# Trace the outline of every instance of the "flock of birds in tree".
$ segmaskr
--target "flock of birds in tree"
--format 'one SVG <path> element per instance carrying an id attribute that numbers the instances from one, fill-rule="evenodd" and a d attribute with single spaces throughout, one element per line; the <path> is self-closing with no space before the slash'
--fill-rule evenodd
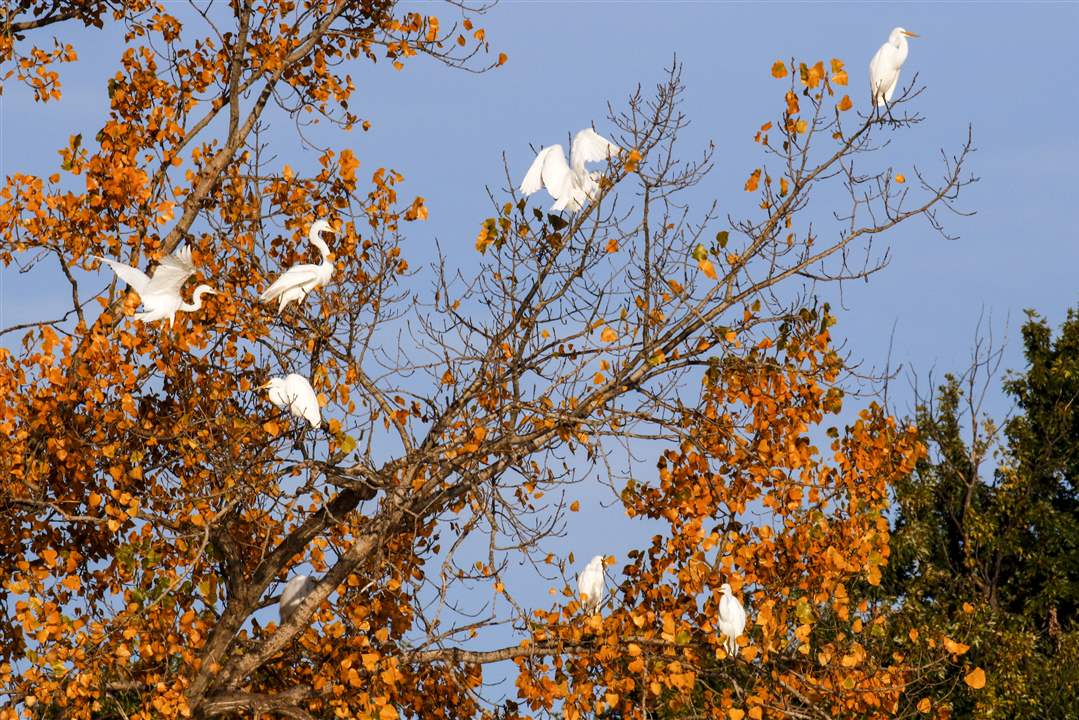
<path id="1" fill-rule="evenodd" d="M 577 212 L 594 199 L 600 187 L 601 172 L 587 170 L 586 163 L 609 161 L 623 150 L 588 127 L 574 136 L 568 163 L 561 144 L 544 147 L 538 153 L 519 187 L 526 198 L 544 187 L 554 200 L 551 210 Z M 135 320 L 150 322 L 167 319 L 171 329 L 177 311 L 192 312 L 201 309 L 203 295 L 218 293 L 212 286 L 201 284 L 194 289 L 191 304 L 181 298 L 183 284 L 196 273 L 189 248 L 183 246 L 160 260 L 151 277 L 131 266 L 99 256 L 139 297 L 145 310 L 132 316 Z M 307 295 L 330 282 L 334 267 L 331 251 L 321 236 L 325 232 L 336 233 L 328 221 L 321 219 L 313 222 L 307 238 L 321 253 L 321 263 L 292 265 L 260 295 L 261 302 L 277 302 L 277 314 L 293 303 L 301 304 Z M 892 100 L 908 50 L 907 38 L 919 36 L 898 26 L 874 55 L 869 66 L 871 101 L 876 107 L 886 107 Z M 322 424 L 318 398 L 308 378 L 293 372 L 283 377 L 273 377 L 263 385 L 270 403 L 317 428 Z M 720 630 L 728 657 L 738 655 L 737 638 L 744 633 L 747 613 L 727 582 L 722 584 L 718 610 Z M 598 612 L 605 598 L 604 556 L 596 555 L 577 576 L 578 593 L 585 611 Z M 318 581 L 300 574 L 287 582 L 278 601 L 280 622 L 285 623 Z"/>

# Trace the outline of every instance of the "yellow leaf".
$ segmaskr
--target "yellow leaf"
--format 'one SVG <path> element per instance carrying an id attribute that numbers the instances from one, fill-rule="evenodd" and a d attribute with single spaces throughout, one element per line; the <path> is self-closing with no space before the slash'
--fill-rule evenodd
<path id="1" fill-rule="evenodd" d="M 970 649 L 969 646 L 962 643 L 956 642 L 947 637 L 943 637 L 942 643 L 947 651 L 957 656 L 964 654 Z"/>
<path id="2" fill-rule="evenodd" d="M 619 245 L 617 239 L 611 239 L 606 243 L 605 249 L 607 253 L 614 253 L 619 249 Z"/>
<path id="3" fill-rule="evenodd" d="M 984 687 L 986 682 L 986 678 L 984 670 L 979 667 L 977 667 L 964 677 L 964 682 L 973 689 L 980 689 Z"/>
<path id="4" fill-rule="evenodd" d="M 808 127 L 807 121 L 803 119 L 798 119 L 795 125 L 796 133 L 803 134 L 807 131 Z"/>
<path id="5" fill-rule="evenodd" d="M 453 384 L 455 381 L 454 377 L 451 371 L 447 369 L 441 378 L 441 383 L 445 385 Z"/>
<path id="6" fill-rule="evenodd" d="M 840 60 L 834 57 L 830 62 L 830 66 L 832 73 L 836 73 L 841 72 L 844 68 L 844 63 Z"/>
<path id="7" fill-rule="evenodd" d="M 833 74 L 832 80 L 833 84 L 845 86 L 848 85 L 848 76 L 846 71 L 842 70 Z"/>
<path id="8" fill-rule="evenodd" d="M 783 196 L 787 194 L 789 190 L 789 184 L 786 178 L 781 178 L 780 183 L 780 195 Z"/>
<path id="9" fill-rule="evenodd" d="M 793 92 L 787 91 L 785 97 L 787 114 L 792 116 L 797 114 L 800 108 L 798 98 Z"/>
<path id="10" fill-rule="evenodd" d="M 712 262 L 706 258 L 698 261 L 698 266 L 701 271 L 712 280 L 717 280 L 718 278 L 715 268 Z"/>
<path id="11" fill-rule="evenodd" d="M 750 192 L 756 191 L 759 186 L 759 182 L 761 174 L 761 169 L 757 168 L 753 172 L 747 180 L 744 186 L 745 191 Z"/>
<path id="12" fill-rule="evenodd" d="M 927 714 L 931 711 L 932 705 L 932 701 L 928 698 L 923 698 L 917 705 L 917 709 L 922 713 Z"/>
<path id="13" fill-rule="evenodd" d="M 595 373 L 593 380 L 594 384 L 598 385 L 602 385 L 606 380 L 602 373 Z"/>
<path id="14" fill-rule="evenodd" d="M 962 606 L 963 612 L 967 614 L 972 614 L 974 611 L 974 607 L 970 603 L 964 602 Z"/>
<path id="15" fill-rule="evenodd" d="M 266 433 L 272 436 L 277 436 L 280 432 L 280 428 L 277 422 L 271 420 L 263 423 L 262 427 Z"/>
<path id="16" fill-rule="evenodd" d="M 736 708 L 732 708 L 728 710 L 728 716 L 730 720 L 741 720 L 745 717 L 745 713 L 743 710 Z"/>
<path id="17" fill-rule="evenodd" d="M 837 108 L 842 112 L 849 110 L 853 105 L 849 95 L 844 95 L 843 97 L 837 105 Z"/>
<path id="18" fill-rule="evenodd" d="M 773 65 L 771 69 L 771 73 L 774 78 L 782 78 L 787 76 L 788 72 L 785 63 L 778 59 Z"/>
<path id="19" fill-rule="evenodd" d="M 902 174 L 897 174 L 895 177 L 895 181 L 900 184 L 905 183 L 906 179 L 904 175 Z"/>
<path id="20" fill-rule="evenodd" d="M 579 501 L 575 501 L 571 503 L 570 508 L 571 512 L 575 512 L 579 511 L 580 505 Z"/>
<path id="21" fill-rule="evenodd" d="M 499 53 L 498 58 L 497 64 L 500 66 L 506 63 L 508 59 L 507 53 Z"/>
<path id="22" fill-rule="evenodd" d="M 618 333 L 609 327 L 606 327 L 601 334 L 600 340 L 607 343 L 615 342 L 618 338 Z"/>
<path id="23" fill-rule="evenodd" d="M 752 706 L 749 711 L 749 717 L 753 720 L 762 720 L 763 714 L 762 710 L 760 706 Z"/>
<path id="24" fill-rule="evenodd" d="M 631 149 L 625 161 L 624 166 L 626 172 L 635 172 L 638 170 L 639 164 L 642 159 L 641 153 L 636 149 Z"/>

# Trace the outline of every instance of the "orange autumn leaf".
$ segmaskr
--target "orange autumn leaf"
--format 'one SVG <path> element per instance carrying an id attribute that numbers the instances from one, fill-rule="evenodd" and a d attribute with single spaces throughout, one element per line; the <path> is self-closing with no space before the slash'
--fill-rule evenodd
<path id="1" fill-rule="evenodd" d="M 743 189 L 747 192 L 753 192 L 758 189 L 762 170 L 759 168 L 754 170 L 746 181 Z"/>
<path id="2" fill-rule="evenodd" d="M 981 667 L 977 667 L 964 676 L 964 682 L 970 687 L 975 690 L 984 688 L 986 681 L 986 676 L 984 671 Z"/>
<path id="3" fill-rule="evenodd" d="M 901 174 L 896 174 L 895 177 L 895 181 L 900 184 L 902 184 L 906 182 L 906 180 L 905 175 Z"/>
<path id="4" fill-rule="evenodd" d="M 853 104 L 849 96 L 850 95 L 844 95 L 841 99 L 837 105 L 838 109 L 843 112 L 850 110 L 853 106 Z"/>
<path id="5" fill-rule="evenodd" d="M 772 65 L 771 72 L 772 77 L 777 78 L 781 78 L 786 77 L 788 73 L 786 65 L 782 60 L 778 60 Z"/>
<path id="6" fill-rule="evenodd" d="M 709 259 L 705 258 L 698 261 L 698 268 L 708 277 L 713 280 L 717 280 L 718 276 L 714 264 Z"/>
<path id="7" fill-rule="evenodd" d="M 605 327 L 601 334 L 600 338 L 602 342 L 609 343 L 615 342 L 618 338 L 618 333 L 609 327 Z"/>

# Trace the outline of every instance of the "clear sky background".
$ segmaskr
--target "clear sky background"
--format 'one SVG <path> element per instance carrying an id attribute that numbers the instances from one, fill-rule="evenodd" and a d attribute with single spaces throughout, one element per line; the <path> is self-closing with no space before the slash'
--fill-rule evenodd
<path id="1" fill-rule="evenodd" d="M 361 161 L 361 174 L 387 164 L 406 175 L 403 195 L 427 197 L 431 220 L 408 226 L 405 251 L 414 269 L 432 258 L 436 239 L 466 271 L 476 260 L 473 242 L 481 220 L 491 214 L 485 186 L 503 187 L 502 153 L 518 183 L 539 146 L 566 140 L 567 134 L 591 123 L 603 134 L 608 100 L 618 109 L 638 83 L 652 88 L 676 53 L 685 68 L 685 112 L 692 123 L 682 140 L 688 156 L 714 140 L 718 165 L 698 196 L 719 198 L 721 210 L 737 213 L 746 208 L 745 177 L 761 160 L 752 139 L 757 126 L 777 115 L 785 86 L 768 75 L 776 58 L 846 60 L 856 110 L 867 108 L 867 63 L 894 25 L 918 32 L 902 74 L 904 85 L 916 73 L 928 89 L 912 106 L 927 118 L 893 148 L 896 172 L 939 168 L 939 153 L 958 151 L 971 124 L 977 149 L 969 167 L 981 180 L 962 194 L 960 207 L 977 215 L 947 219 L 948 229 L 962 237 L 948 242 L 918 219 L 889 235 L 892 263 L 868 283 L 845 286 L 837 331 L 867 366 L 883 366 L 895 326 L 891 365 L 903 364 L 921 375 L 965 368 L 979 316 L 985 313 L 997 339 L 1008 340 L 1004 367 L 1022 367 L 1018 331 L 1025 308 L 1035 308 L 1057 326 L 1079 298 L 1075 276 L 1079 261 L 1075 214 L 1079 176 L 1074 49 L 1079 3 L 929 3 L 509 2 L 494 7 L 483 22 L 493 49 L 510 55 L 504 68 L 478 76 L 415 60 L 402 72 L 358 62 L 351 72 L 360 91 L 351 105 L 374 123 L 370 132 L 320 137 L 335 148 L 351 145 Z M 65 96 L 61 104 L 34 105 L 22 89 L 9 85 L 1 99 L 0 171 L 52 172 L 70 133 L 92 139 L 104 118 L 106 78 L 116 69 L 117 35 L 79 32 L 66 39 L 76 42 L 81 62 L 64 68 Z M 0 326 L 44 316 L 69 299 L 39 275 L 31 282 L 7 268 L 0 277 Z M 567 531 L 580 565 L 598 551 L 621 553 L 629 537 L 614 541 L 626 523 L 608 512 L 609 521 L 575 515 Z M 445 26 L 453 9 L 438 3 L 416 3 L 421 11 L 441 15 Z M 906 381 L 893 387 L 893 400 L 901 410 L 910 406 Z M 1009 405 L 997 394 L 989 409 L 1002 414 Z M 291 139 L 293 130 L 286 122 L 278 132 Z"/>

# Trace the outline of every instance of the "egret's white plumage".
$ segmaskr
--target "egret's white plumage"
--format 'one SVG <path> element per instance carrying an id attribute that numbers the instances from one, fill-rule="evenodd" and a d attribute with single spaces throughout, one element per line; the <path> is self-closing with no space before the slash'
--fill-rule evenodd
<path id="1" fill-rule="evenodd" d="M 286 583 L 279 600 L 279 617 L 281 623 L 287 622 L 297 607 L 316 586 L 317 582 L 308 576 L 300 575 L 293 578 Z"/>
<path id="2" fill-rule="evenodd" d="M 557 212 L 566 209 L 577 211 L 593 198 L 599 187 L 598 179 L 601 173 L 587 171 L 586 163 L 605 161 L 621 152 L 621 148 L 598 134 L 591 127 L 578 132 L 573 140 L 569 163 L 561 145 L 554 145 L 543 148 L 537 155 L 520 186 L 520 190 L 526 197 L 544 187 L 555 201 L 550 210 Z"/>
<path id="3" fill-rule="evenodd" d="M 202 307 L 202 295 L 218 293 L 210 285 L 200 285 L 195 288 L 192 304 L 184 302 L 180 294 L 183 283 L 196 272 L 189 247 L 182 246 L 171 254 L 162 258 L 150 277 L 135 267 L 105 258 L 96 257 L 108 265 L 118 277 L 137 293 L 145 310 L 133 315 L 134 319 L 149 322 L 168 318 L 171 328 L 177 311 L 192 312 Z"/>
<path id="4" fill-rule="evenodd" d="M 744 631 L 746 623 L 746 613 L 740 601 L 733 595 L 729 583 L 724 583 L 720 588 L 722 595 L 719 602 L 719 629 L 724 638 L 724 646 L 729 657 L 734 657 L 738 656 L 738 648 L 737 639 Z"/>
<path id="5" fill-rule="evenodd" d="M 604 556 L 595 556 L 577 577 L 578 590 L 582 604 L 588 610 L 595 611 L 603 602 L 605 591 L 603 564 Z"/>
<path id="6" fill-rule="evenodd" d="M 264 302 L 278 301 L 278 314 L 292 302 L 302 302 L 306 295 L 317 288 L 328 284 L 333 274 L 333 264 L 328 246 L 321 238 L 321 232 L 335 232 L 326 220 L 316 220 L 309 230 L 309 240 L 320 252 L 322 259 L 319 264 L 301 264 L 292 266 L 276 280 L 259 297 Z"/>
<path id="7" fill-rule="evenodd" d="M 888 41 L 881 46 L 871 60 L 869 67 L 869 72 L 872 102 L 878 106 L 882 106 L 890 102 L 898 83 L 900 75 L 900 70 L 908 55 L 908 46 L 907 37 L 919 37 L 914 33 L 910 32 L 901 27 L 895 27 L 890 34 Z"/>
<path id="8" fill-rule="evenodd" d="M 312 427 L 318 428 L 321 423 L 321 415 L 318 400 L 315 392 L 308 379 L 296 373 L 292 373 L 283 378 L 278 377 L 272 378 L 259 388 L 268 390 L 268 399 L 278 408 L 287 409 L 296 417 L 306 419 Z"/>

